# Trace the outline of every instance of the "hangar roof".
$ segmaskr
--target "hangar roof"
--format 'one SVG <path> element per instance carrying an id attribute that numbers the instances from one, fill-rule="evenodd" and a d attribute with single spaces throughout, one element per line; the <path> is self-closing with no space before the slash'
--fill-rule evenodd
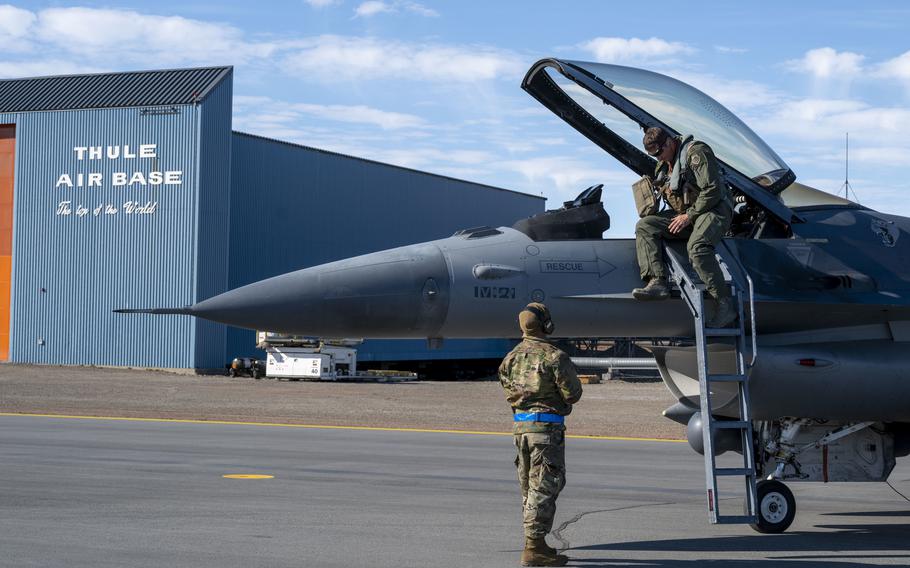
<path id="1" fill-rule="evenodd" d="M 195 104 L 201 102 L 214 87 L 231 74 L 233 68 L 229 66 L 200 68 L 57 76 L 0 80 L 0 112 L 19 112 L 157 106 Z"/>

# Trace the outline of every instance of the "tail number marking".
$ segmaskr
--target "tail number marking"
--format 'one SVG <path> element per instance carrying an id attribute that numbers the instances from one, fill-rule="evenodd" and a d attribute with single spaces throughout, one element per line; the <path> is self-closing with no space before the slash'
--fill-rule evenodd
<path id="1" fill-rule="evenodd" d="M 516 289 L 512 287 L 476 286 L 474 288 L 474 297 L 481 299 L 516 299 Z"/>

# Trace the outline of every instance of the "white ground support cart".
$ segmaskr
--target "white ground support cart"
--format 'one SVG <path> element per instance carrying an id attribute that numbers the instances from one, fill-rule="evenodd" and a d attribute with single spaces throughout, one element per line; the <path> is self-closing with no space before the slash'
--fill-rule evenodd
<path id="1" fill-rule="evenodd" d="M 266 377 L 276 378 L 337 380 L 339 378 L 357 375 L 357 354 L 355 346 L 360 344 L 361 340 L 350 339 L 334 340 L 325 340 L 285 335 L 269 332 L 258 332 L 257 336 L 258 342 L 257 347 L 266 351 Z"/>
<path id="2" fill-rule="evenodd" d="M 318 339 L 267 332 L 257 332 L 257 347 L 266 351 L 265 376 L 269 378 L 296 380 L 306 379 L 310 380 L 395 381 L 417 379 L 417 374 L 402 372 L 369 371 L 358 373 L 356 347 L 363 342 L 359 339 Z"/>

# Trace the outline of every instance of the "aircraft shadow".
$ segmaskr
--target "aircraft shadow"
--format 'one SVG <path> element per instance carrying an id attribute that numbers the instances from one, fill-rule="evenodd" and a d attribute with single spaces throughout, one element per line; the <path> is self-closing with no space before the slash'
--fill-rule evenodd
<path id="1" fill-rule="evenodd" d="M 621 563 L 631 566 L 670 568 L 711 565 L 744 568 L 761 565 L 766 566 L 772 560 L 785 560 L 806 568 L 830 566 L 836 558 L 838 568 L 870 566 L 861 560 L 884 559 L 904 559 L 903 564 L 910 565 L 910 554 L 874 554 L 878 552 L 909 550 L 910 524 L 872 524 L 868 525 L 816 525 L 821 529 L 828 529 L 832 532 L 795 532 L 778 535 L 763 535 L 657 540 L 592 545 L 571 548 L 567 553 L 571 555 L 572 549 L 618 553 L 602 558 L 571 559 L 574 564 L 591 568 L 614 566 Z M 724 558 L 720 559 L 676 560 L 657 559 L 651 560 L 621 558 L 621 553 L 630 551 L 695 553 L 704 552 L 715 554 L 727 552 L 732 553 L 748 552 L 768 554 L 764 558 L 750 559 Z M 793 552 L 826 553 L 798 555 L 784 554 Z"/>
<path id="2" fill-rule="evenodd" d="M 766 568 L 770 566 L 779 565 L 777 561 L 785 561 L 788 566 L 792 565 L 801 568 L 830 568 L 834 565 L 838 568 L 866 568 L 872 566 L 882 566 L 878 563 L 854 562 L 844 562 L 838 558 L 835 562 L 829 557 L 819 557 L 809 560 L 796 557 L 736 560 L 730 559 L 701 559 L 689 560 L 657 559 L 653 560 L 631 559 L 618 557 L 612 558 L 579 559 L 570 557 L 569 566 L 578 566 L 588 568 L 615 568 L 619 567 L 642 568 L 693 568 L 706 566 L 722 568 Z M 868 559 L 904 559 L 908 556 L 872 556 Z"/>
<path id="3" fill-rule="evenodd" d="M 841 516 L 864 517 L 903 517 L 910 516 L 910 510 L 905 510 L 903 511 L 868 511 L 856 512 L 834 513 L 822 513 L 821 516 Z"/>

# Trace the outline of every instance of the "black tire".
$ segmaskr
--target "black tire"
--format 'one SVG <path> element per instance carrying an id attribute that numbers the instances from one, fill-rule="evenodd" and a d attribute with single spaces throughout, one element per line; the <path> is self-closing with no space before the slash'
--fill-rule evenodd
<path id="1" fill-rule="evenodd" d="M 251 370 L 251 375 L 255 380 L 259 380 L 263 377 L 261 377 L 259 369 L 255 367 Z"/>
<path id="2" fill-rule="evenodd" d="M 231 378 L 235 378 L 237 377 L 237 373 L 235 369 L 234 368 L 230 368 L 228 373 Z"/>
<path id="3" fill-rule="evenodd" d="M 750 526 L 757 532 L 765 534 L 775 534 L 782 533 L 787 530 L 794 520 L 796 512 L 796 501 L 790 489 L 780 481 L 774 480 L 764 480 L 757 483 L 758 522 Z"/>

